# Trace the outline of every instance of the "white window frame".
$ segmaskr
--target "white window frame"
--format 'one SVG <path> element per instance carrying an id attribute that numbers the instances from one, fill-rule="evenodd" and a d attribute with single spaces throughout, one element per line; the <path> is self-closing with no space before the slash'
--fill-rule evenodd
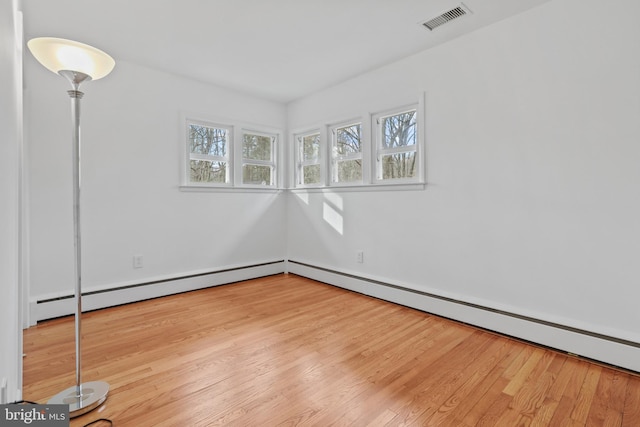
<path id="1" fill-rule="evenodd" d="M 283 180 L 282 172 L 284 159 L 282 157 L 282 129 L 238 121 L 217 118 L 191 112 L 180 112 L 181 135 L 180 142 L 181 162 L 180 170 L 181 178 L 180 191 L 193 192 L 282 192 Z M 272 169 L 272 185 L 265 185 L 243 184 L 242 176 L 243 170 L 243 137 L 245 133 L 273 138 L 272 155 L 271 161 L 265 162 L 248 159 L 247 163 L 269 165 Z M 223 129 L 227 131 L 227 147 L 226 156 L 203 156 L 196 153 L 191 153 L 191 142 L 189 137 L 190 125 L 200 126 Z M 190 163 L 192 159 L 210 161 L 227 161 L 226 183 L 210 182 L 191 182 Z"/>
<path id="2" fill-rule="evenodd" d="M 298 188 L 312 187 L 321 187 L 326 185 L 324 158 L 323 154 L 325 145 L 324 140 L 326 137 L 320 129 L 316 129 L 308 131 L 293 134 L 294 158 L 295 169 L 294 174 L 294 186 Z M 319 145 L 318 150 L 318 157 L 314 160 L 304 160 L 302 140 L 307 137 L 313 136 L 318 135 L 318 141 Z M 304 177 L 304 167 L 319 165 L 320 173 L 320 179 L 318 183 L 305 184 L 303 181 Z"/>
<path id="3" fill-rule="evenodd" d="M 278 156 L 279 134 L 262 130 L 258 130 L 243 128 L 239 134 L 239 142 L 237 145 L 239 152 L 238 157 L 240 160 L 237 170 L 237 177 L 236 181 L 243 187 L 260 188 L 277 188 L 279 183 L 278 174 Z M 252 135 L 271 138 L 271 160 L 246 159 L 243 154 L 244 148 L 244 135 Z M 245 165 L 267 166 L 271 167 L 271 182 L 263 185 L 259 184 L 243 183 L 243 171 Z"/>
<path id="4" fill-rule="evenodd" d="M 229 187 L 233 185 L 233 176 L 234 164 L 233 160 L 234 142 L 234 127 L 231 125 L 201 120 L 186 118 L 184 128 L 184 140 L 183 145 L 186 152 L 186 160 L 184 163 L 184 175 L 183 179 L 186 186 L 201 187 Z M 223 129 L 227 131 L 227 145 L 226 156 L 217 156 L 192 153 L 189 134 L 191 125 L 212 128 Z M 225 183 L 215 182 L 197 182 L 191 181 L 191 160 L 213 161 L 226 162 L 227 165 Z"/>
<path id="5" fill-rule="evenodd" d="M 328 144 L 330 150 L 329 163 L 330 176 L 329 179 L 329 185 L 333 187 L 348 186 L 364 186 L 367 181 L 367 171 L 365 157 L 366 136 L 364 132 L 366 128 L 362 119 L 355 119 L 329 125 L 327 135 L 330 140 L 330 144 Z M 360 125 L 360 151 L 357 153 L 353 153 L 342 155 L 337 155 L 337 130 L 355 125 Z M 352 181 L 338 181 L 338 172 L 337 163 L 344 161 L 352 161 L 355 160 L 361 160 L 361 179 Z"/>
<path id="6" fill-rule="evenodd" d="M 371 121 L 374 147 L 372 151 L 372 180 L 374 184 L 382 185 L 391 184 L 418 183 L 423 181 L 423 163 L 422 159 L 423 155 L 423 128 L 422 111 L 421 102 L 414 104 L 389 110 L 379 113 L 373 114 Z M 415 136 L 416 140 L 415 145 L 402 147 L 385 148 L 383 144 L 383 137 L 382 120 L 386 118 L 406 113 L 411 111 L 415 111 L 415 121 L 416 125 Z M 386 179 L 382 178 L 382 158 L 387 155 L 409 152 L 415 152 L 415 172 L 413 177 L 404 178 Z"/>

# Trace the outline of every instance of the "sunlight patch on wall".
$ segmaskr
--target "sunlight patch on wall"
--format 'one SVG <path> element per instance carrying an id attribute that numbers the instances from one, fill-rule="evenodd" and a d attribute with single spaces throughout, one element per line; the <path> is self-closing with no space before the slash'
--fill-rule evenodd
<path id="1" fill-rule="evenodd" d="M 342 213 L 337 210 L 327 202 L 324 202 L 323 207 L 323 219 L 333 228 L 340 234 L 343 235 L 343 218 Z"/>
<path id="2" fill-rule="evenodd" d="M 325 200 L 323 204 L 323 219 L 340 234 L 343 235 L 343 199 L 340 195 L 333 193 L 324 193 Z"/>
<path id="3" fill-rule="evenodd" d="M 327 201 L 328 202 L 338 210 L 342 212 L 344 210 L 343 203 L 343 198 L 339 194 L 333 193 L 325 193 L 324 196 Z"/>
<path id="4" fill-rule="evenodd" d="M 301 201 L 307 205 L 309 205 L 309 194 L 307 193 L 294 193 Z"/>

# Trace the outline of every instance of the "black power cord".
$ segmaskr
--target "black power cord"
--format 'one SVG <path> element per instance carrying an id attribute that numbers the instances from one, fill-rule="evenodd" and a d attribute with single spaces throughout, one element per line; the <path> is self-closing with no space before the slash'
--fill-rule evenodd
<path id="1" fill-rule="evenodd" d="M 108 423 L 109 426 L 113 426 L 113 422 L 110 420 L 105 418 L 101 418 L 96 420 L 95 420 L 85 425 L 84 427 L 90 426 L 100 422 L 104 422 Z"/>

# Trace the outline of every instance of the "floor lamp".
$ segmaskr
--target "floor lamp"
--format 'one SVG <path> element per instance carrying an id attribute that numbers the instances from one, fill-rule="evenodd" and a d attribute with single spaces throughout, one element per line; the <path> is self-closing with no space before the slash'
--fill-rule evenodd
<path id="1" fill-rule="evenodd" d="M 76 361 L 76 385 L 62 391 L 49 400 L 48 404 L 69 404 L 69 414 L 71 418 L 84 414 L 98 407 L 106 400 L 109 389 L 108 383 L 101 381 L 81 383 L 81 317 L 82 313 L 81 274 L 80 196 L 80 100 L 84 94 L 78 90 L 81 82 L 99 79 L 109 74 L 115 65 L 114 59 L 100 50 L 84 44 L 64 39 L 43 37 L 30 40 L 27 45 L 34 56 L 45 68 L 66 78 L 73 88 L 67 92 L 71 99 L 72 127 L 73 185 L 73 208 L 75 263 L 74 275 L 75 283 L 75 339 Z"/>

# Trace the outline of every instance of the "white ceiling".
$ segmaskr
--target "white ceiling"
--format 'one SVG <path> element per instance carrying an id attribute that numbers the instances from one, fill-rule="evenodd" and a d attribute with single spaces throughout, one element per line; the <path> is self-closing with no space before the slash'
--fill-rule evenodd
<path id="1" fill-rule="evenodd" d="M 369 70 L 394 61 L 534 7 L 550 0 L 462 0 L 472 12 L 430 32 L 419 24 L 460 4 L 460 0 L 23 0 L 25 38 L 48 36 L 72 39 L 98 47 L 113 56 L 116 61 L 123 60 L 245 92 L 280 102 L 287 102 L 348 79 Z"/>

